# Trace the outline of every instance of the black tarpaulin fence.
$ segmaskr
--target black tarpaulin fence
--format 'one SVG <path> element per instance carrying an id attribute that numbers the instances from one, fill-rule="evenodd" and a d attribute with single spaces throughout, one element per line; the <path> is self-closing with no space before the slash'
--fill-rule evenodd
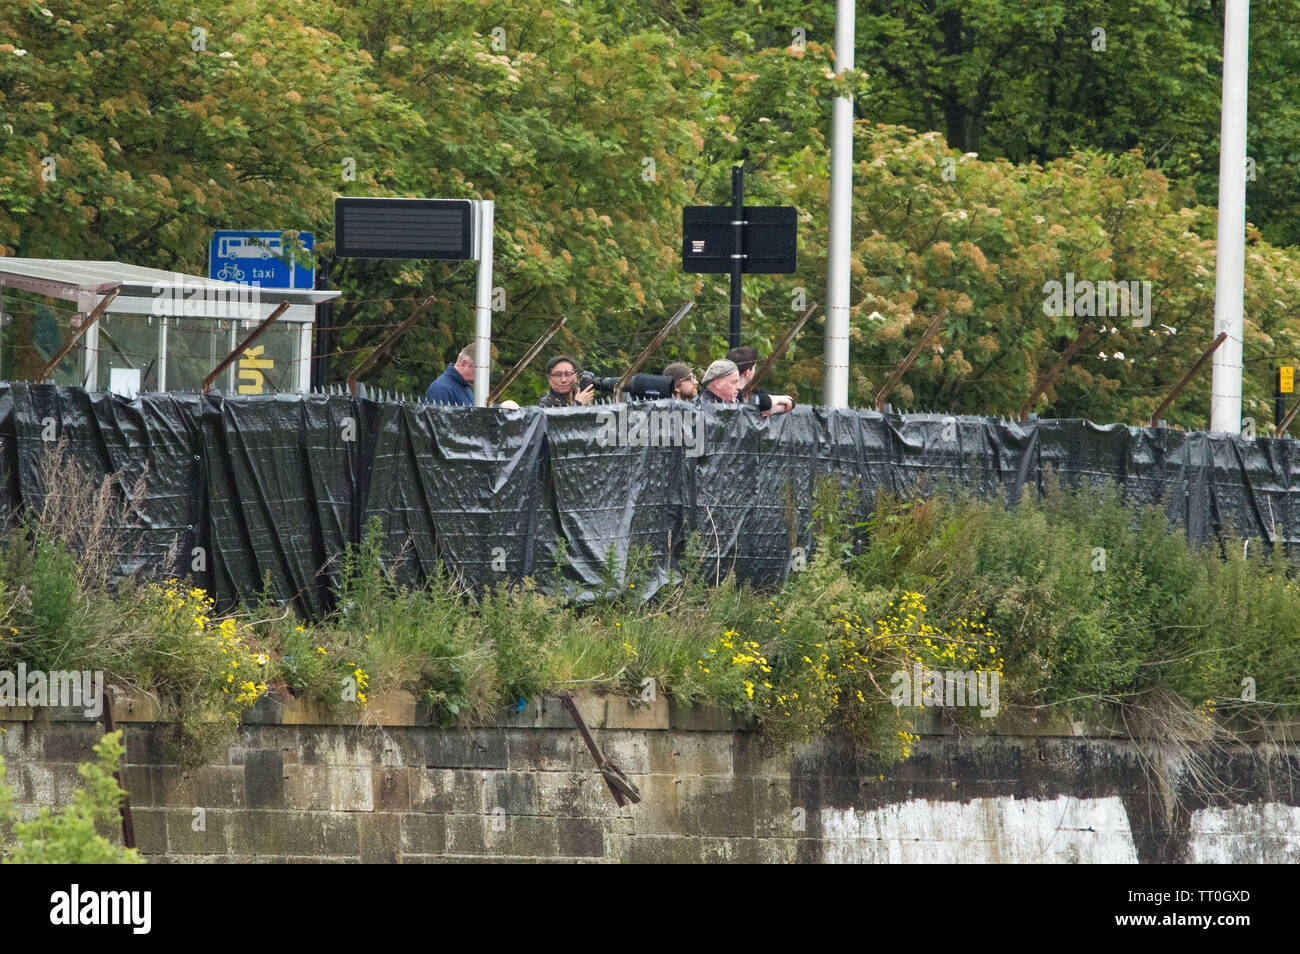
<path id="1" fill-rule="evenodd" d="M 534 574 L 534 547 L 539 525 L 549 525 L 543 510 L 548 503 L 539 471 L 546 421 L 542 414 L 511 413 L 481 408 L 458 408 L 413 404 L 381 404 L 363 400 L 354 402 L 373 435 L 365 444 L 367 480 L 357 532 L 359 539 L 372 519 L 379 519 L 387 553 L 399 555 L 394 569 L 402 583 L 415 584 L 431 575 L 438 561 L 471 586 Z"/>
<path id="2" fill-rule="evenodd" d="M 81 389 L 16 383 L 0 386 L 0 473 L 13 475 L 12 485 L 6 478 L 4 508 L 11 513 L 24 503 L 38 510 L 50 489 L 46 487 L 44 455 L 63 442 L 69 459 L 90 475 L 90 491 L 111 474 L 118 501 L 129 501 L 132 512 L 123 526 L 113 527 L 112 514 L 107 525 L 117 530 L 121 546 L 118 563 L 125 574 L 152 566 L 177 575 L 188 569 L 194 549 L 205 547 L 206 526 L 201 512 L 206 500 L 200 455 L 200 405 L 196 395 L 158 394 L 143 402 L 130 402 Z M 143 477 L 144 499 L 129 499 Z"/>
<path id="3" fill-rule="evenodd" d="M 797 547 L 810 548 L 815 486 L 826 475 L 858 483 L 858 519 L 866 518 L 877 490 L 900 493 L 946 485 L 1012 501 L 1028 488 L 1037 494 L 1053 470 L 1065 484 L 1115 484 L 1132 503 L 1163 504 L 1195 544 L 1225 532 L 1292 543 L 1300 539 L 1300 516 L 1292 489 L 1300 487 L 1300 443 L 1054 419 L 1013 422 L 991 418 L 804 408 L 765 420 L 748 407 L 694 408 L 671 400 L 551 410 L 456 408 L 320 394 L 231 397 L 151 392 L 132 399 L 74 388 L 0 383 L 0 516 L 42 505 L 42 457 L 62 440 L 93 486 L 110 474 L 118 493 L 128 498 L 142 474 L 145 488 L 124 525 L 121 572 L 148 569 L 192 578 L 228 609 L 266 593 L 312 619 L 332 610 L 346 545 L 359 542 L 374 519 L 396 580 L 417 586 L 439 566 L 475 589 L 530 575 L 584 598 L 621 578 L 633 548 L 649 556 L 649 593 L 670 579 L 688 534 L 699 531 L 705 554 L 719 572 L 766 585 L 785 579 Z"/>

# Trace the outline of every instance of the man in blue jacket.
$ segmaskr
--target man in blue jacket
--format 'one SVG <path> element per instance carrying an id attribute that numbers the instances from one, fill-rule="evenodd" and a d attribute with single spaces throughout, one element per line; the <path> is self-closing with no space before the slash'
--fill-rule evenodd
<path id="1" fill-rule="evenodd" d="M 425 400 L 429 403 L 446 404 L 472 407 L 474 403 L 472 384 L 475 376 L 474 345 L 463 348 L 455 363 L 447 366 L 446 370 L 432 382 L 426 392 Z"/>

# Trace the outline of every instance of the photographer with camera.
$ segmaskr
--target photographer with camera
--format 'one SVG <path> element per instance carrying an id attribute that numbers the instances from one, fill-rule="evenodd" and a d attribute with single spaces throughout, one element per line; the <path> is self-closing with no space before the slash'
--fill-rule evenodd
<path id="1" fill-rule="evenodd" d="M 550 359 L 547 364 L 547 376 L 550 390 L 538 400 L 538 406 L 544 408 L 554 408 L 578 405 L 590 405 L 594 400 L 595 395 L 593 386 L 587 385 L 581 389 L 578 388 L 578 375 L 574 360 L 566 355 L 559 355 Z"/>
<path id="2" fill-rule="evenodd" d="M 580 376 L 577 387 L 582 391 L 592 390 L 612 395 L 621 390 L 620 399 L 624 401 L 665 399 L 673 396 L 673 381 L 669 376 L 646 373 L 637 373 L 624 380 L 618 377 L 600 377 L 589 371 L 583 371 Z"/>
<path id="3" fill-rule="evenodd" d="M 692 401 L 698 396 L 698 382 L 694 372 L 686 363 L 676 362 L 668 365 L 664 368 L 663 376 L 670 378 L 672 382 L 672 396 L 680 400 Z"/>

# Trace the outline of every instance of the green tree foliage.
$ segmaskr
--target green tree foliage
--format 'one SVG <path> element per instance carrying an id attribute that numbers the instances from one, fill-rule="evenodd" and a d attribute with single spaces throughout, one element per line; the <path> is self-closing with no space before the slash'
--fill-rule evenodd
<path id="1" fill-rule="evenodd" d="M 0 141 L 5 162 L 0 182 L 0 242 L 27 256 L 122 258 L 161 267 L 194 268 L 206 263 L 208 228 L 306 227 L 317 223 L 334 187 L 344 144 L 378 154 L 400 145 L 421 117 L 379 88 L 364 54 L 309 22 L 322 12 L 320 4 L 301 4 L 299 14 L 272 14 L 253 0 L 236 0 L 180 21 L 175 3 L 145 0 L 120 5 L 74 0 L 53 14 L 39 3 L 8 6 L 0 16 L 0 109 L 14 133 Z M 53 178 L 41 160 L 53 158 Z"/>
<path id="2" fill-rule="evenodd" d="M 1090 149 L 1116 153 L 1140 148 L 1149 164 L 1192 188 L 1201 203 L 1216 203 L 1224 4 L 1218 0 L 1036 0 L 868 0 L 857 4 L 855 63 L 876 77 L 870 92 L 855 103 L 858 118 L 941 132 L 954 148 L 995 158 L 1044 163 Z M 1248 216 L 1271 241 L 1284 245 L 1300 242 L 1294 211 L 1300 178 L 1300 100 L 1296 95 L 1300 49 L 1294 0 L 1254 0 L 1250 12 L 1248 142 L 1255 169 L 1248 188 Z M 733 2 L 650 4 L 661 20 L 737 56 L 754 47 L 788 45 L 796 27 L 811 41 L 830 45 L 834 37 L 834 4 L 811 5 L 780 0 L 760 4 Z"/>
<path id="3" fill-rule="evenodd" d="M 1180 204 L 1167 177 L 1146 168 L 1140 155 L 1085 155 L 1040 166 L 983 161 L 948 150 L 937 133 L 916 135 L 896 127 L 859 128 L 855 154 L 858 169 L 854 216 L 853 389 L 863 400 L 881 386 L 895 363 L 942 306 L 951 310 L 942 334 L 923 353 L 896 393 L 896 405 L 975 413 L 1012 413 L 1088 318 L 1045 315 L 1044 283 L 1067 279 L 1150 281 L 1152 300 L 1150 326 L 1134 328 L 1135 318 L 1114 318 L 1037 406 L 1040 413 L 1136 423 L 1145 421 L 1213 337 L 1214 242 L 1204 236 L 1212 211 Z M 1268 420 L 1269 360 L 1275 353 L 1294 354 L 1298 343 L 1287 305 L 1300 276 L 1290 251 L 1271 247 L 1252 233 L 1246 268 L 1246 414 Z M 1203 425 L 1211 380 L 1201 374 L 1175 404 L 1169 419 L 1190 426 Z M 819 216 L 825 194 L 812 157 L 797 201 Z M 820 376 L 820 354 L 801 356 L 795 378 L 810 388 Z M 807 258 L 824 256 L 823 233 L 807 234 Z"/>
<path id="4" fill-rule="evenodd" d="M 697 303 L 650 366 L 680 359 L 703 366 L 726 346 L 726 278 L 682 274 L 679 258 L 681 207 L 726 201 L 731 164 L 744 162 L 750 203 L 796 205 L 800 216 L 800 269 L 795 275 L 746 277 L 745 337 L 766 352 L 798 315 L 796 289 L 817 300 L 824 292 L 830 100 L 839 91 L 854 93 L 856 114 L 851 400 L 865 405 L 938 307 L 953 315 L 897 392 L 895 404 L 977 413 L 1010 413 L 1077 331 L 1079 320 L 1043 314 L 1044 282 L 1077 279 L 1153 282 L 1152 325 L 1137 330 L 1122 320 L 1038 402 L 1038 412 L 1136 423 L 1144 419 L 1210 339 L 1214 261 L 1214 189 L 1222 10 L 1201 0 L 1092 4 L 870 0 L 858 12 L 858 73 L 832 76 L 832 4 L 660 0 L 632 8 L 589 2 L 453 0 L 431 6 L 408 0 L 306 0 L 271 11 L 251 0 L 181 9 L 158 0 L 113 4 L 71 0 L 56 11 L 30 2 L 0 12 L 0 254 L 115 259 L 202 272 L 210 228 L 313 229 L 321 268 L 344 296 L 316 350 L 330 355 L 329 380 L 339 381 L 426 296 L 437 300 L 370 382 L 419 393 L 473 334 L 474 263 L 333 259 L 333 200 L 340 195 L 483 197 L 496 201 L 496 283 L 505 296 L 493 318 L 497 377 L 562 313 L 569 322 L 550 346 L 603 373 L 618 373 L 684 300 Z M 1282 0 L 1262 0 L 1252 12 L 1251 151 L 1258 167 L 1250 194 L 1266 207 L 1247 257 L 1247 413 L 1266 420 L 1271 361 L 1295 357 L 1295 324 L 1285 311 L 1297 274 L 1289 254 L 1263 240 L 1289 241 L 1294 171 L 1296 48 Z M 808 403 L 820 400 L 822 339 L 811 324 L 771 383 Z M 1204 425 L 1208 377 L 1199 379 L 1167 416 L 1186 426 Z M 545 389 L 539 359 L 506 396 L 526 402 Z"/>

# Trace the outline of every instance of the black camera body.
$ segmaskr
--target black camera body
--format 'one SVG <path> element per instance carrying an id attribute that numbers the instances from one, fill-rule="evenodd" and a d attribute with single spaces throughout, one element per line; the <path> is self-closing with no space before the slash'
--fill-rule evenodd
<path id="1" fill-rule="evenodd" d="M 670 376 L 640 373 L 633 376 L 628 382 L 623 391 L 625 397 L 643 400 L 650 400 L 662 398 L 669 398 L 673 396 L 673 380 Z M 610 394 L 615 390 L 620 379 L 616 377 L 599 377 L 589 371 L 585 371 L 580 375 L 578 387 L 579 392 L 591 386 L 597 391 Z"/>

